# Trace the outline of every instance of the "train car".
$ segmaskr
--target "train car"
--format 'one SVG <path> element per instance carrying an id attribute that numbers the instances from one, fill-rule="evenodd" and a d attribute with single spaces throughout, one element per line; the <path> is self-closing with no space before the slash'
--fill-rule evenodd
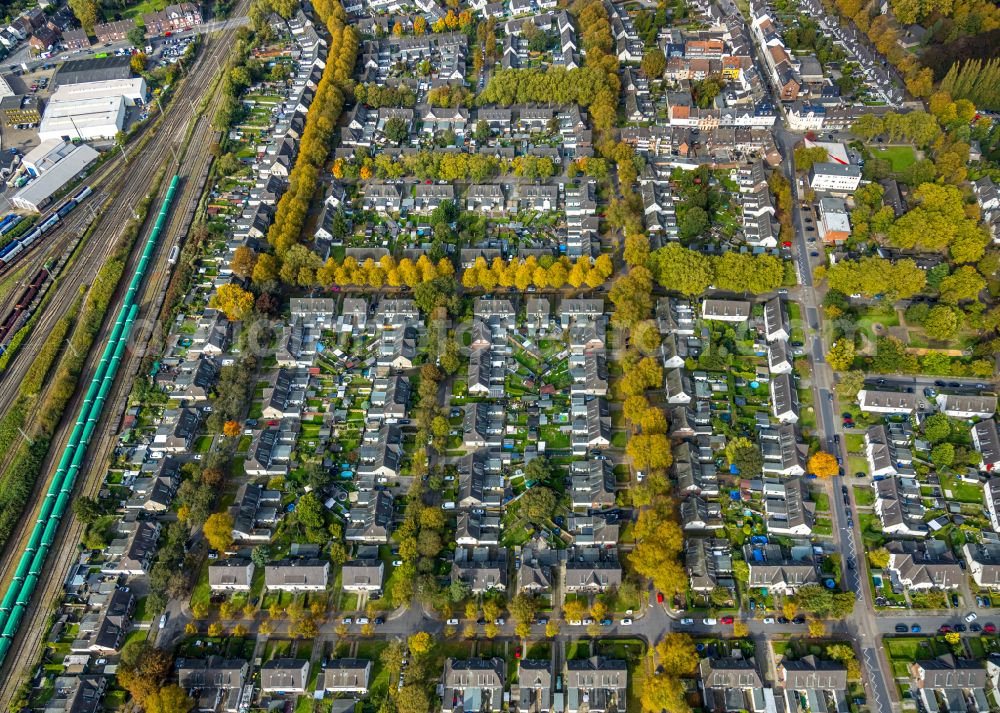
<path id="1" fill-rule="evenodd" d="M 71 199 L 57 210 L 56 214 L 60 219 L 65 217 L 67 215 L 76 207 L 77 203 L 76 199 Z"/>
<path id="2" fill-rule="evenodd" d="M 10 253 L 19 245 L 18 241 L 11 241 L 0 250 L 0 260 L 5 260 Z"/>
<path id="3" fill-rule="evenodd" d="M 14 248 L 5 255 L 0 258 L 4 265 L 9 264 L 15 260 L 24 250 L 24 244 L 20 242 L 14 244 Z"/>
<path id="4" fill-rule="evenodd" d="M 31 303 L 33 301 L 39 290 L 39 286 L 29 286 L 21 296 L 15 306 L 16 309 L 26 309 Z"/>
<path id="5" fill-rule="evenodd" d="M 176 245 L 172 247 L 168 256 L 168 264 L 172 265 L 176 264 L 178 259 L 180 250 L 178 245 L 177 247 Z"/>
<path id="6" fill-rule="evenodd" d="M 12 213 L 4 217 L 0 222 L 0 234 L 4 234 L 7 230 L 7 226 L 17 223 L 19 218 L 21 217 L 16 214 Z"/>
<path id="7" fill-rule="evenodd" d="M 38 228 L 41 233 L 45 233 L 53 227 L 59 222 L 61 216 L 54 214 L 44 221 Z"/>
<path id="8" fill-rule="evenodd" d="M 41 232 L 33 231 L 20 240 L 20 244 L 26 249 L 36 241 L 41 235 Z"/>
<path id="9" fill-rule="evenodd" d="M 72 199 L 78 204 L 92 193 L 92 190 L 90 186 L 86 186 Z"/>
<path id="10" fill-rule="evenodd" d="M 25 219 L 21 216 L 11 214 L 13 219 L 5 223 L 0 229 L 0 236 L 5 235 L 13 231 Z"/>

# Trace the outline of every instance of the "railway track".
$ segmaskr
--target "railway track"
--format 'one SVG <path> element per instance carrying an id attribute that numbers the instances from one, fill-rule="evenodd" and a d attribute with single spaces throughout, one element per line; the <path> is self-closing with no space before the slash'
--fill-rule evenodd
<path id="1" fill-rule="evenodd" d="M 129 341 L 140 348 L 129 349 L 120 369 L 121 376 L 114 385 L 78 486 L 77 494 L 94 496 L 101 486 L 107 457 L 114 447 L 119 421 L 130 391 L 132 379 L 140 364 L 145 346 L 154 335 L 170 275 L 167 259 L 171 247 L 183 239 L 203 190 L 202 182 L 211 161 L 210 147 L 216 136 L 210 125 L 222 94 L 215 93 L 195 124 L 188 147 L 179 164 L 170 153 L 172 146 L 179 144 L 187 132 L 191 114 L 184 111 L 189 101 L 204 95 L 224 61 L 237 28 L 229 28 L 209 43 L 191 70 L 157 134 L 140 154 L 130 159 L 131 169 L 121 180 L 120 192 L 111 209 L 100 217 L 92 242 L 106 227 L 115 229 L 94 249 L 85 250 L 70 267 L 59 290 L 52 299 L 38 325 L 47 319 L 46 334 L 71 304 L 80 289 L 113 252 L 122 228 L 164 164 L 181 176 L 181 190 L 157 248 L 139 297 L 140 314 Z M 33 600 L 26 613 L 13 647 L 20 655 L 11 655 L 0 673 L 0 707 L 7 707 L 21 681 L 34 663 L 45 632 L 50 603 L 60 595 L 65 574 L 76 555 L 83 528 L 75 519 L 67 517 L 57 536 Z M 42 467 L 46 477 L 38 479 L 32 502 L 12 536 L 3 563 L 3 582 L 9 580 L 15 563 L 9 552 L 22 551 L 37 513 L 40 494 L 46 489 L 58 456 L 65 444 L 83 397 L 83 390 L 78 388 Z M 88 384 L 99 358 L 99 350 L 92 351 L 79 383 Z M 125 276 L 133 274 L 141 250 L 133 250 L 126 265 Z M 103 324 L 94 345 L 103 345 L 111 332 L 112 322 Z M 116 313 L 124 294 L 124 279 L 107 313 Z M 249 0 L 242 0 L 232 13 L 237 16 L 247 13 Z M 168 182 L 164 181 L 152 205 L 163 200 Z M 29 351 L 19 361 L 30 365 Z M 148 234 L 148 224 L 140 233 L 140 238 Z M 35 351 L 45 338 L 36 339 Z"/>
<path id="2" fill-rule="evenodd" d="M 95 190 L 66 221 L 58 226 L 41 248 L 30 253 L 27 262 L 18 263 L 18 268 L 27 263 L 26 275 L 36 273 L 52 256 L 60 256 L 87 228 L 92 220 L 97 221 L 93 234 L 50 290 L 53 294 L 14 358 L 0 377 L 0 383 L 13 386 L 0 389 L 0 412 L 6 412 L 18 394 L 13 385 L 21 383 L 33 360 L 53 327 L 115 249 L 123 228 L 133 215 L 135 206 L 146 194 L 156 173 L 163 166 L 163 159 L 184 137 L 191 115 L 186 109 L 202 96 L 228 51 L 232 36 L 238 28 L 227 29 L 217 40 L 210 40 L 189 71 L 189 76 L 166 111 L 163 122 L 155 128 L 157 132 L 140 151 L 133 151 L 126 163 L 120 155 L 111 160 L 87 181 Z M 0 473 L 7 465 L 18 444 L 14 444 L 8 454 L 0 454 Z M 4 563 L 0 571 L 0 582 L 7 574 L 6 557 L 0 556 Z M 248 3 L 242 2 L 239 7 L 245 12 Z M 110 199 L 110 207 L 101 210 Z M 205 112 L 211 119 L 212 109 Z"/>

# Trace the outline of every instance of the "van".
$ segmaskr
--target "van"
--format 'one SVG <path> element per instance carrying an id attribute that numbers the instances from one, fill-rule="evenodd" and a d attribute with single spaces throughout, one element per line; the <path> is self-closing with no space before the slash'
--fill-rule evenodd
<path id="1" fill-rule="evenodd" d="M 454 510 L 456 507 L 456 503 L 453 501 L 449 501 L 442 504 L 442 509 L 447 510 Z"/>

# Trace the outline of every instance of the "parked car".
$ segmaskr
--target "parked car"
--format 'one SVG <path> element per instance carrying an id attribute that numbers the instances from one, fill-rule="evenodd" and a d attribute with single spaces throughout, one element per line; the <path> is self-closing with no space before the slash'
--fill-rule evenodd
<path id="1" fill-rule="evenodd" d="M 731 616 L 725 616 L 721 618 L 721 623 L 724 624 L 733 624 L 734 620 L 735 619 Z"/>
<path id="2" fill-rule="evenodd" d="M 694 624 L 694 620 L 691 618 L 682 618 L 679 623 L 684 626 L 689 626 Z"/>
<path id="3" fill-rule="evenodd" d="M 709 617 L 704 618 L 702 623 L 707 626 L 712 626 L 717 625 L 718 622 L 716 618 Z"/>
<path id="4" fill-rule="evenodd" d="M 920 633 L 921 631 L 921 626 L 918 624 L 913 624 L 910 628 L 911 633 Z"/>
<path id="5" fill-rule="evenodd" d="M 904 633 L 908 632 L 908 628 L 907 625 L 903 624 L 899 624 L 895 626 L 895 631 L 898 633 Z"/>

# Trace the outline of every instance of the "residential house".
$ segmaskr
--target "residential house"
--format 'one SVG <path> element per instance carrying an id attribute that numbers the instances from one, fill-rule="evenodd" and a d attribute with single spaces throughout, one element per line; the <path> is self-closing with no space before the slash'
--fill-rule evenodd
<path id="1" fill-rule="evenodd" d="M 925 591 L 930 589 L 945 590 L 954 590 L 962 585 L 965 575 L 957 558 L 945 542 L 934 539 L 927 539 L 922 541 L 902 540 L 892 540 L 885 545 L 890 554 L 889 563 L 887 568 L 894 578 L 908 591 Z"/>
<path id="2" fill-rule="evenodd" d="M 936 397 L 938 410 L 952 418 L 963 419 L 983 419 L 992 418 L 997 408 L 997 397 L 992 395 L 974 395 L 940 394 Z"/>
<path id="3" fill-rule="evenodd" d="M 913 478 L 904 479 L 898 476 L 891 476 L 873 482 L 875 497 L 874 510 L 881 520 L 883 532 L 892 535 L 901 535 L 911 537 L 926 537 L 928 533 L 927 525 L 923 522 L 924 507 L 921 501 L 919 489 Z"/>
<path id="4" fill-rule="evenodd" d="M 799 403 L 795 383 L 791 374 L 777 374 L 772 377 L 769 385 L 771 397 L 772 414 L 782 423 L 797 423 L 799 416 Z"/>
<path id="5" fill-rule="evenodd" d="M 725 713 L 740 711 L 751 711 L 761 713 L 766 710 L 765 701 L 765 683 L 758 672 L 754 658 L 703 658 L 699 663 L 699 686 L 702 692 L 702 699 L 706 709 L 714 712 Z"/>
<path id="6" fill-rule="evenodd" d="M 706 538 L 686 537 L 685 542 L 685 567 L 689 577 L 691 589 L 696 592 L 709 592 L 719 586 L 735 589 L 735 582 L 733 578 L 732 549 L 728 540 L 716 538 Z"/>
<path id="7" fill-rule="evenodd" d="M 298 593 L 311 591 L 315 592 L 324 591 L 328 584 L 330 567 L 329 560 L 305 558 L 303 559 L 284 559 L 270 563 L 265 566 L 265 588 L 270 591 L 280 591 Z"/>
<path id="8" fill-rule="evenodd" d="M 786 700 L 786 710 L 833 711 L 847 710 L 848 675 L 846 667 L 840 662 L 820 659 L 812 653 L 795 660 L 784 658 L 777 664 L 777 682 L 783 687 Z"/>
<path id="9" fill-rule="evenodd" d="M 242 659 L 225 659 L 220 656 L 210 656 L 204 659 L 186 658 L 178 661 L 177 673 L 179 686 L 186 691 L 195 692 L 196 709 L 203 712 L 223 710 L 227 713 L 237 713 L 244 685 L 249 673 L 249 663 Z"/>
<path id="10" fill-rule="evenodd" d="M 251 560 L 238 557 L 233 557 L 210 562 L 208 569 L 208 579 L 211 591 L 216 592 L 250 592 L 255 566 Z"/>
<path id="11" fill-rule="evenodd" d="M 570 660 L 566 662 L 565 681 L 565 713 L 610 713 L 626 710 L 628 674 L 626 663 L 620 660 L 594 656 L 587 659 Z"/>
<path id="12" fill-rule="evenodd" d="M 787 341 L 791 335 L 791 328 L 780 297 L 776 296 L 765 303 L 763 316 L 765 337 L 768 342 L 781 341 Z"/>
<path id="13" fill-rule="evenodd" d="M 368 694 L 373 665 L 371 660 L 351 658 L 329 659 L 324 670 L 323 681 L 323 689 L 326 693 L 339 694 L 349 694 L 357 696 L 364 696 Z"/>
<path id="14" fill-rule="evenodd" d="M 916 398 L 915 394 L 903 392 L 883 391 L 868 389 L 863 389 L 858 392 L 858 402 L 861 411 L 867 413 L 876 413 L 900 415 L 908 415 L 913 413 L 916 408 Z"/>
<path id="15" fill-rule="evenodd" d="M 502 659 L 494 657 L 490 659 L 462 659 L 448 658 L 445 662 L 442 683 L 444 694 L 442 698 L 442 713 L 449 713 L 499 713 L 504 707 L 504 697 L 506 665 Z"/>
<path id="16" fill-rule="evenodd" d="M 260 683 L 262 692 L 272 694 L 304 694 L 309 680 L 310 663 L 308 659 L 280 658 L 275 658 L 263 664 L 260 669 Z"/>
<path id="17" fill-rule="evenodd" d="M 972 440 L 975 447 L 981 456 L 980 469 L 989 473 L 1000 468 L 1000 439 L 996 423 L 992 418 L 975 424 L 972 429 Z"/>
<path id="18" fill-rule="evenodd" d="M 744 557 L 749 566 L 749 577 L 748 586 L 785 594 L 792 594 L 801 586 L 819 583 L 818 569 L 814 560 L 811 545 L 797 545 L 790 548 L 785 548 L 777 544 L 756 545 L 747 543 L 744 547 Z"/>
<path id="19" fill-rule="evenodd" d="M 767 532 L 776 535 L 801 536 L 810 536 L 813 530 L 815 505 L 810 499 L 803 479 L 795 478 L 790 480 L 774 482 L 766 479 L 763 488 Z"/>
<path id="20" fill-rule="evenodd" d="M 523 659 L 518 662 L 518 683 L 512 687 L 512 708 L 516 707 L 517 713 L 549 713 L 553 708 L 553 681 L 550 660 Z"/>
<path id="21" fill-rule="evenodd" d="M 990 541 L 981 544 L 967 543 L 962 548 L 963 557 L 967 564 L 968 570 L 977 586 L 994 590 L 1000 590 L 1000 543 Z"/>
<path id="22" fill-rule="evenodd" d="M 717 299 L 705 298 L 702 303 L 702 318 L 708 320 L 738 323 L 747 321 L 750 316 L 751 306 L 749 302 L 738 300 Z"/>
<path id="23" fill-rule="evenodd" d="M 584 461 L 572 461 L 570 468 L 570 495 L 572 507 L 583 509 L 599 509 L 614 505 L 616 497 L 616 485 L 614 473 L 609 461 L 593 459 Z"/>
<path id="24" fill-rule="evenodd" d="M 982 661 L 960 658 L 952 654 L 945 654 L 933 659 L 917 660 L 909 665 L 912 684 L 910 691 L 920 701 L 922 710 L 977 713 L 992 710 L 985 690 L 989 682 L 986 669 Z"/>

